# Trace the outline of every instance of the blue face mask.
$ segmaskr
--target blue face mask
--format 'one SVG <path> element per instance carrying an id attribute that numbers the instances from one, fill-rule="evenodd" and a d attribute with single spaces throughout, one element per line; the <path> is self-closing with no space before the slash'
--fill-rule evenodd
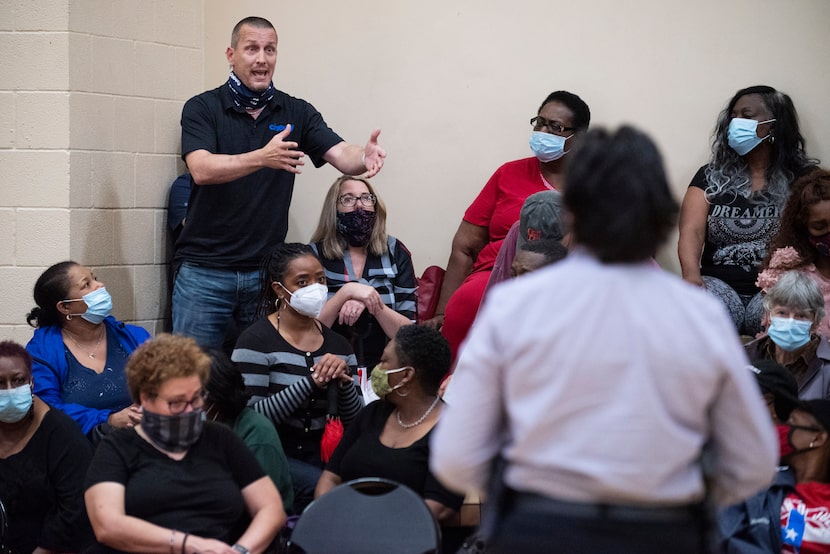
<path id="1" fill-rule="evenodd" d="M 83 301 L 87 306 L 87 311 L 80 317 L 94 324 L 100 324 L 107 317 L 111 314 L 113 305 L 112 298 L 104 286 L 83 296 L 82 299 L 76 299 L 64 300 L 64 302 L 70 302 Z"/>
<path id="2" fill-rule="evenodd" d="M 539 161 L 544 163 L 556 160 L 560 158 L 568 152 L 564 150 L 565 145 L 565 141 L 573 136 L 565 137 L 539 131 L 533 131 L 529 143 L 532 151 Z"/>
<path id="3" fill-rule="evenodd" d="M 731 119 L 728 127 L 727 136 L 728 144 L 738 155 L 743 156 L 752 150 L 765 140 L 770 137 L 770 134 L 759 138 L 757 135 L 757 128 L 759 124 L 771 123 L 777 120 L 773 119 L 760 122 L 753 119 L 736 118 Z"/>
<path id="4" fill-rule="evenodd" d="M 796 350 L 809 342 L 811 335 L 812 321 L 806 321 L 790 318 L 772 317 L 768 331 L 768 335 L 775 344 L 784 350 L 789 352 Z"/>
<path id="5" fill-rule="evenodd" d="M 0 390 L 0 421 L 7 423 L 15 423 L 23 419 L 31 409 L 33 401 L 32 389 L 30 384 L 26 384 L 12 389 L 4 389 Z"/>

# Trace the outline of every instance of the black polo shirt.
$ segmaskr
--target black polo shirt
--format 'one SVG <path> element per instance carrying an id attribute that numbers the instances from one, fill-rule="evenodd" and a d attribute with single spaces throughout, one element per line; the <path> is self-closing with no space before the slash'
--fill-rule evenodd
<path id="1" fill-rule="evenodd" d="M 274 244 L 284 241 L 288 225 L 288 216 L 295 174 L 282 170 L 263 168 L 245 177 L 223 184 L 201 186 L 194 181 L 189 200 L 186 223 L 176 244 L 175 263 L 186 261 L 213 268 L 245 271 L 257 269 L 261 259 Z M 288 124 L 293 126 L 286 140 L 296 142 L 317 168 L 325 163 L 323 156 L 329 149 L 343 140 L 327 126 L 320 113 L 310 103 L 278 91 L 256 120 L 234 105 L 227 84 L 192 98 L 185 104 L 182 114 L 182 159 L 191 152 L 202 149 L 215 154 L 241 154 L 261 148 Z"/>

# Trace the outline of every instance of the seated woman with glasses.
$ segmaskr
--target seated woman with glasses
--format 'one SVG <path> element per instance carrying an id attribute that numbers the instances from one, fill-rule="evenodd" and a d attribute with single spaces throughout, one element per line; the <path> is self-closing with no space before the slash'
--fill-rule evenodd
<path id="1" fill-rule="evenodd" d="M 409 250 L 397 239 L 386 232 L 386 206 L 366 179 L 341 175 L 332 185 L 325 198 L 318 226 L 311 238 L 312 246 L 323 264 L 330 297 L 322 310 L 319 320 L 351 341 L 359 367 L 372 368 L 378 363 L 386 344 L 402 325 L 413 323 L 415 319 L 417 282 Z"/>
<path id="2" fill-rule="evenodd" d="M 744 502 L 724 509 L 718 513 L 719 552 L 820 553 L 830 552 L 830 534 L 827 529 L 827 515 L 830 510 L 830 400 L 816 399 L 802 402 L 794 408 L 780 433 L 781 466 L 769 488 Z"/>
<path id="3" fill-rule="evenodd" d="M 502 243 L 511 226 L 518 220 L 523 203 L 529 195 L 545 190 L 562 190 L 568 154 L 581 134 L 587 130 L 590 120 L 590 110 L 586 103 L 576 95 L 565 91 L 555 91 L 544 100 L 535 117 L 530 120 L 533 130 L 529 145 L 535 156 L 506 163 L 496 171 L 467 210 L 454 237 L 435 316 L 424 324 L 440 329 L 449 342 L 453 358 L 474 320 L 493 266 Z"/>
<path id="4" fill-rule="evenodd" d="M 143 409 L 143 420 L 134 428 L 116 430 L 106 436 L 97 449 L 87 475 L 86 508 L 99 544 L 89 552 L 153 552 L 242 554 L 265 551 L 285 521 L 285 515 L 278 491 L 243 442 L 227 426 L 205 421 L 203 409 L 211 361 L 191 337 L 162 334 L 144 344 L 133 353 L 126 368 L 130 393 Z"/>

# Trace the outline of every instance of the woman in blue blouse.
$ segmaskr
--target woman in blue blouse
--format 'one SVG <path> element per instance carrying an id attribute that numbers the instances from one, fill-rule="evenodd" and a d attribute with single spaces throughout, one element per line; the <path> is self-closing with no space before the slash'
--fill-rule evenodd
<path id="1" fill-rule="evenodd" d="M 37 305 L 27 316 L 27 322 L 37 329 L 26 347 L 33 359 L 34 393 L 51 406 L 65 412 L 77 422 L 88 437 L 93 438 L 108 427 L 132 427 L 141 421 L 141 414 L 130 398 L 124 370 L 128 356 L 150 336 L 143 328 L 124 324 L 111 316 L 112 300 L 104 285 L 96 278 L 90 269 L 70 260 L 50 266 L 37 280 L 34 290 L 34 299 Z"/>

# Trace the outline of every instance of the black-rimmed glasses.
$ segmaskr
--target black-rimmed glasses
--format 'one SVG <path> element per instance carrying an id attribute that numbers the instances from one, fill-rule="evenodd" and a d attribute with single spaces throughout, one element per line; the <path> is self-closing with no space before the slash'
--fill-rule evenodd
<path id="1" fill-rule="evenodd" d="M 204 406 L 207 395 L 207 391 L 201 391 L 197 396 L 190 400 L 166 400 L 169 410 L 172 415 L 177 415 L 183 413 L 186 409 L 189 406 L 195 410 L 200 409 Z"/>
<path id="2" fill-rule="evenodd" d="M 559 122 L 551 120 L 548 120 L 540 116 L 537 116 L 530 119 L 530 123 L 533 127 L 533 131 L 539 131 L 543 128 L 547 128 L 549 132 L 556 134 L 565 134 L 563 133 L 574 131 L 576 127 L 566 127 Z"/>
<path id="3" fill-rule="evenodd" d="M 337 199 L 341 205 L 345 207 L 354 207 L 359 199 L 362 206 L 367 207 L 373 207 L 376 203 L 376 196 L 370 193 L 365 193 L 358 196 L 347 194 L 342 195 Z"/>

